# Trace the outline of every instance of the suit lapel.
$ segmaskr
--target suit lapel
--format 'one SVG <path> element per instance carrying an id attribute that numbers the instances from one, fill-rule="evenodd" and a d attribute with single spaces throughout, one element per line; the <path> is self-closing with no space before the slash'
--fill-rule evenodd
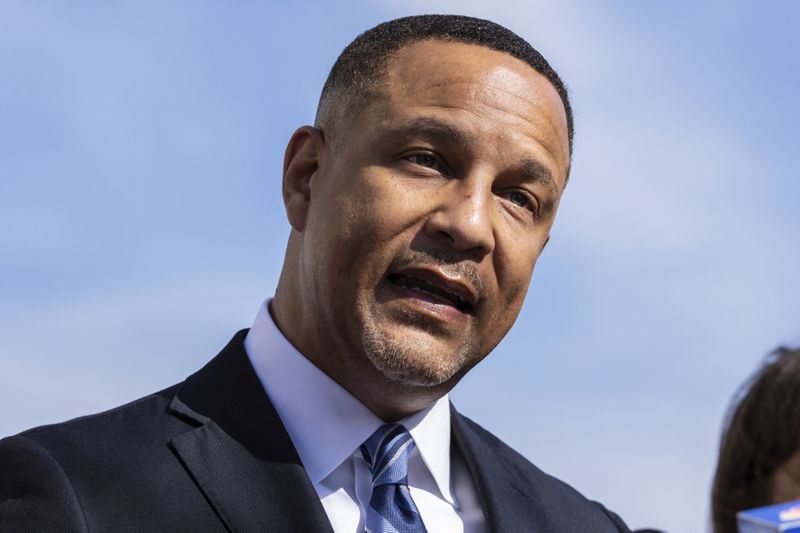
<path id="1" fill-rule="evenodd" d="M 493 448 L 491 442 L 469 425 L 464 417 L 451 407 L 451 424 L 454 439 L 471 473 L 489 530 L 502 533 L 522 531 L 544 532 L 549 531 L 548 524 L 543 505 L 537 493 L 530 490 L 513 468 Z"/>
<path id="2" fill-rule="evenodd" d="M 285 429 L 248 360 L 242 344 L 246 331 L 238 333 L 215 359 L 183 383 L 170 407 L 173 414 L 193 424 L 195 428 L 172 439 L 171 446 L 229 531 L 309 531 L 332 532 L 331 525 Z"/>

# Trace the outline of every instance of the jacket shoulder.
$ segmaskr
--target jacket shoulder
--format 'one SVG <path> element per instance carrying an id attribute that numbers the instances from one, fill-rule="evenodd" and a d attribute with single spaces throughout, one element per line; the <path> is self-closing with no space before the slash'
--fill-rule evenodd
<path id="1" fill-rule="evenodd" d="M 99 413 L 87 415 L 63 422 L 36 427 L 24 431 L 18 435 L 38 443 L 52 452 L 65 451 L 76 446 L 83 450 L 91 450 L 96 446 L 108 446 L 109 442 L 120 441 L 128 442 L 133 434 L 146 435 L 159 430 L 160 425 L 152 422 L 161 418 L 168 421 L 167 411 L 170 402 L 174 396 L 178 385 L 163 390 Z"/>
<path id="2" fill-rule="evenodd" d="M 0 471 L 4 472 L 0 479 L 0 531 L 9 532 L 40 531 L 87 531 L 86 520 L 75 492 L 64 471 L 49 451 L 38 443 L 22 435 L 18 435 L 0 440 Z"/>
<path id="3" fill-rule="evenodd" d="M 0 512 L 0 531 L 18 532 L 29 531 L 87 531 L 89 527 L 84 511 L 86 492 L 82 489 L 87 483 L 86 479 L 109 480 L 114 474 L 114 465 L 118 465 L 119 450 L 124 448 L 130 452 L 132 448 L 122 444 L 131 440 L 131 434 L 143 430 L 138 422 L 146 411 L 158 411 L 162 403 L 157 395 L 151 395 L 125 405 L 100 413 L 81 417 L 65 422 L 32 428 L 17 435 L 0 440 Z"/>
<path id="4" fill-rule="evenodd" d="M 103 531 L 130 530 L 135 523 L 140 531 L 154 530 L 166 524 L 215 523 L 211 510 L 201 506 L 202 496 L 170 447 L 172 439 L 195 427 L 194 423 L 174 414 L 169 407 L 177 389 L 170 388 L 110 410 L 61 423 L 34 428 L 0 441 L 0 531 Z"/>
<path id="5" fill-rule="evenodd" d="M 535 495 L 553 527 L 553 531 L 602 531 L 630 533 L 629 529 L 619 517 L 599 503 L 588 499 L 570 485 L 544 472 L 515 450 L 477 423 L 462 415 L 456 414 L 463 422 L 467 430 L 504 464 L 512 477 L 516 488 L 527 495 Z"/>

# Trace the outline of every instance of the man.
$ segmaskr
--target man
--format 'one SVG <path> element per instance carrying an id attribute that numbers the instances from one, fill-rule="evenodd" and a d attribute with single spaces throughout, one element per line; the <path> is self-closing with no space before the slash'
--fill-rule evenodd
<path id="1" fill-rule="evenodd" d="M 536 260 L 547 241 L 569 170 L 572 132 L 571 110 L 563 84 L 544 59 L 517 35 L 486 20 L 441 15 L 405 18 L 382 24 L 357 38 L 339 57 L 323 89 L 315 125 L 298 128 L 286 147 L 282 194 L 292 229 L 276 294 L 262 306 L 250 332 L 240 332 L 208 365 L 182 383 L 109 412 L 27 432 L 4 440 L 0 448 L 0 530 L 7 531 L 488 531 L 607 532 L 628 531 L 619 518 L 539 470 L 479 426 L 451 409 L 448 391 L 504 337 L 521 308 Z"/>

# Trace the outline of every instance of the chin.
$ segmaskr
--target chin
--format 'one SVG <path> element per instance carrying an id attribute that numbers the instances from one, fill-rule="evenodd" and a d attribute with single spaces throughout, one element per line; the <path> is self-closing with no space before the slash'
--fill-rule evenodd
<path id="1" fill-rule="evenodd" d="M 468 342 L 454 346 L 440 338 L 433 332 L 408 328 L 403 328 L 399 331 L 389 333 L 367 326 L 362 337 L 363 351 L 374 367 L 388 380 L 400 385 L 418 387 L 431 387 L 440 386 L 474 365 L 476 346 Z"/>

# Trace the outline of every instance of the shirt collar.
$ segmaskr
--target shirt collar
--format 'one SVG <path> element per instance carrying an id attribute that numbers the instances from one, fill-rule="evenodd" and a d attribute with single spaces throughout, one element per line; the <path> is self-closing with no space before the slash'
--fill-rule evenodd
<path id="1" fill-rule="evenodd" d="M 450 504 L 454 504 L 450 483 L 450 441 L 451 433 L 449 396 L 445 395 L 426 408 L 400 421 L 410 432 L 414 440 L 415 445 L 432 476 L 443 498 Z"/>
<path id="2" fill-rule="evenodd" d="M 357 399 L 309 361 L 285 338 L 275 324 L 268 310 L 270 299 L 260 307 L 252 327 L 244 340 L 245 350 L 254 369 L 286 429 L 312 482 L 316 485 L 352 455 L 368 437 L 384 423 Z M 444 499 L 452 504 L 453 500 L 450 488 L 450 411 L 448 396 L 446 395 L 424 409 L 400 421 L 410 431 L 421 457 L 431 473 Z"/>

